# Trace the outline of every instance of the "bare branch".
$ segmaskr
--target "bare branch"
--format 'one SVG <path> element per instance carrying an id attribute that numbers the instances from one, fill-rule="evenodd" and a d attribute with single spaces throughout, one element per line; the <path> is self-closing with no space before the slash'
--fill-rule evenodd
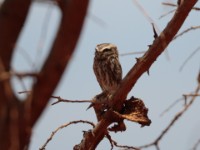
<path id="1" fill-rule="evenodd" d="M 41 150 L 45 150 L 45 148 L 49 142 L 53 139 L 54 135 L 60 130 L 68 126 L 73 124 L 82 123 L 89 124 L 94 128 L 95 125 L 93 125 L 95 124 L 89 121 L 81 120 L 77 120 L 79 121 L 73 121 L 62 125 L 55 130 L 54 130 L 50 136 L 44 144 L 40 149 Z"/>
<path id="2" fill-rule="evenodd" d="M 141 148 L 145 148 L 153 146 L 158 146 L 158 144 L 160 141 L 169 130 L 175 123 L 188 109 L 193 103 L 196 99 L 196 96 L 200 90 L 200 85 L 199 83 L 196 89 L 195 88 L 195 93 L 193 97 L 192 95 L 192 97 L 188 104 L 186 104 L 182 110 L 176 114 L 172 120 L 169 124 L 163 131 L 155 140 L 155 141 L 149 144 L 142 146 L 139 147 Z"/>
<path id="3" fill-rule="evenodd" d="M 18 92 L 18 94 L 22 94 L 26 93 L 30 94 L 32 91 L 25 90 L 27 91 L 22 91 Z"/>
<path id="4" fill-rule="evenodd" d="M 179 102 L 183 100 L 185 101 L 185 105 L 186 104 L 187 98 L 189 97 L 193 97 L 197 96 L 195 97 L 200 96 L 200 94 L 183 94 L 183 97 L 178 99 L 171 104 L 167 109 L 162 112 L 160 116 L 162 116 L 171 109 L 173 108 L 171 107 L 173 107 Z"/>
<path id="5" fill-rule="evenodd" d="M 200 142 L 200 138 L 195 144 L 193 148 L 191 149 L 193 150 L 197 150 L 198 146 L 199 148 Z"/>
<path id="6" fill-rule="evenodd" d="M 178 5 L 172 3 L 168 3 L 164 2 L 162 4 L 167 6 L 178 7 Z M 200 8 L 198 7 L 193 7 L 192 10 L 200 11 Z"/>
<path id="7" fill-rule="evenodd" d="M 113 143 L 116 147 L 126 149 L 139 150 L 140 150 L 140 148 L 136 148 L 136 147 L 124 145 L 119 145 L 116 141 L 112 140 Z"/>
<path id="8" fill-rule="evenodd" d="M 34 62 L 38 63 L 40 61 L 42 49 L 43 49 L 45 41 L 47 36 L 49 24 L 51 18 L 52 12 L 53 3 L 46 3 L 48 4 L 47 11 L 46 13 L 43 21 L 41 30 L 38 42 L 36 49 L 35 61 Z M 36 70 L 38 68 L 35 68 L 37 64 L 33 64 L 33 66 Z"/>
<path id="9" fill-rule="evenodd" d="M 195 48 L 195 52 L 194 50 L 183 63 L 180 68 L 179 71 L 183 71 L 182 70 L 189 60 L 200 50 L 200 48 L 199 46 L 196 50 Z"/>
<path id="10" fill-rule="evenodd" d="M 200 94 L 196 94 L 198 93 L 194 94 L 183 94 L 184 97 L 196 97 L 200 96 Z"/>
<path id="11" fill-rule="evenodd" d="M 161 19 L 166 16 L 176 11 L 176 9 L 174 9 L 160 16 L 159 19 Z"/>
<path id="12" fill-rule="evenodd" d="M 163 2 L 162 5 L 170 6 L 174 7 L 178 7 L 178 5 L 176 4 Z"/>
<path id="13" fill-rule="evenodd" d="M 186 33 L 192 30 L 200 29 L 200 26 L 193 26 L 189 28 L 176 35 L 173 40 L 174 40 Z"/>
<path id="14" fill-rule="evenodd" d="M 143 54 L 147 51 L 138 51 L 137 52 L 133 52 L 123 53 L 119 55 L 121 56 L 134 55 L 139 54 Z"/>
<path id="15" fill-rule="evenodd" d="M 25 62 L 26 60 L 26 62 L 29 66 L 29 67 L 33 66 L 34 63 L 30 55 L 24 48 L 19 45 L 14 45 L 16 46 L 15 50 L 16 49 L 15 51 L 19 52 L 24 59 Z"/>
<path id="16" fill-rule="evenodd" d="M 101 27 L 103 28 L 107 27 L 107 23 L 103 20 L 97 16 L 91 13 L 89 13 L 88 16 L 89 18 Z"/>
<path id="17" fill-rule="evenodd" d="M 173 107 L 179 102 L 183 100 L 183 96 L 182 98 L 180 98 L 175 101 L 168 107 L 166 107 L 168 108 L 164 110 L 160 115 L 161 116 L 162 116 L 171 109 L 173 108 L 171 107 Z"/>
<path id="18" fill-rule="evenodd" d="M 59 96 L 51 96 L 51 98 L 53 98 L 57 99 L 57 101 L 51 104 L 54 105 L 61 102 L 74 103 L 92 103 L 92 100 L 70 100 L 64 99 Z"/>

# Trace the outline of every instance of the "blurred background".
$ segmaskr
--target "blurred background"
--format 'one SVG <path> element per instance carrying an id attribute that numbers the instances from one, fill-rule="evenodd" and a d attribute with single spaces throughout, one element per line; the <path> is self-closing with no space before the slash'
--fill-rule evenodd
<path id="1" fill-rule="evenodd" d="M 101 91 L 92 69 L 94 53 L 95 48 L 97 44 L 107 42 L 117 44 L 120 55 L 132 52 L 146 51 L 154 40 L 152 26 L 152 21 L 161 32 L 170 20 L 174 13 L 172 13 L 160 19 L 160 16 L 176 8 L 170 6 L 162 5 L 162 2 L 168 2 L 176 4 L 175 0 L 161 1 L 150 1 L 140 0 L 139 3 L 143 10 L 142 12 L 136 0 L 128 0 L 124 1 L 120 0 L 91 0 L 84 25 L 76 50 L 54 95 L 71 100 L 89 100 Z M 152 121 L 151 126 L 141 128 L 139 124 L 126 121 L 127 127 L 127 131 L 120 133 L 111 133 L 113 139 L 123 145 L 140 146 L 154 141 L 170 122 L 177 112 L 182 110 L 184 102 L 179 103 L 163 116 L 160 116 L 163 111 L 183 95 L 194 91 L 197 85 L 197 76 L 200 69 L 200 52 L 198 51 L 184 67 L 180 72 L 180 68 L 184 62 L 194 50 L 200 47 L 199 42 L 200 30 L 193 30 L 171 42 L 165 53 L 162 54 L 152 66 L 150 70 L 150 75 L 145 74 L 138 80 L 136 85 L 129 94 L 128 97 L 133 96 L 143 99 L 149 110 L 149 117 Z M 36 0 L 32 5 L 24 28 L 16 47 L 15 56 L 12 63 L 12 68 L 17 71 L 34 71 L 40 69 L 47 56 L 59 24 L 61 15 L 57 6 L 52 3 L 42 3 Z M 96 117 L 93 109 L 86 110 L 89 104 L 77 103 L 61 103 L 51 106 L 55 99 L 51 99 L 48 106 L 33 130 L 33 134 L 31 141 L 30 150 L 35 150 L 40 148 L 55 129 L 65 123 L 75 120 L 88 120 L 96 123 Z M 178 150 L 190 150 L 200 138 L 200 118 L 198 118 L 200 101 L 198 97 L 193 105 L 189 109 L 176 123 L 164 137 L 159 144 L 162 150 L 167 150 L 171 149 Z M 76 124 L 63 129 L 57 133 L 51 142 L 47 145 L 46 149 L 51 150 L 59 149 L 60 150 L 72 149 L 74 145 L 80 143 L 83 136 L 83 131 L 91 128 L 91 126 L 83 124 Z M 125 56 L 120 56 L 120 60 L 122 67 L 124 77 L 136 61 L 136 57 L 142 56 L 142 54 L 130 54 Z M 33 80 L 26 79 L 23 86 L 15 77 L 12 81 L 16 95 L 23 100 L 27 94 L 19 94 L 16 92 L 23 91 L 31 87 Z M 200 21 L 198 18 L 200 12 L 193 10 L 186 20 L 180 31 L 180 32 L 192 26 L 200 26 Z M 100 144 L 97 149 L 102 150 L 110 149 L 110 142 L 105 138 Z M 156 149 L 150 146 L 150 150 Z M 197 7 L 200 7 L 199 2 Z M 115 147 L 114 149 L 120 149 Z"/>

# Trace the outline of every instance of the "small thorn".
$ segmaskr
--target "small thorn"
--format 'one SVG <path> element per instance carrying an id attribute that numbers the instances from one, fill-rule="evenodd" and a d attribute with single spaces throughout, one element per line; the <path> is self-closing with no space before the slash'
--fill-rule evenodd
<path id="1" fill-rule="evenodd" d="M 147 71 L 148 77 L 150 75 L 149 68 Z"/>
<path id="2" fill-rule="evenodd" d="M 152 45 L 148 45 L 149 49 Z"/>
<path id="3" fill-rule="evenodd" d="M 86 111 L 95 105 L 93 104 L 95 103 L 91 103 L 86 110 Z"/>
<path id="4" fill-rule="evenodd" d="M 138 63 L 140 60 L 140 58 L 135 58 Z"/>
<path id="5" fill-rule="evenodd" d="M 157 32 L 156 32 L 153 22 L 152 24 L 154 35 L 155 40 L 158 36 Z"/>

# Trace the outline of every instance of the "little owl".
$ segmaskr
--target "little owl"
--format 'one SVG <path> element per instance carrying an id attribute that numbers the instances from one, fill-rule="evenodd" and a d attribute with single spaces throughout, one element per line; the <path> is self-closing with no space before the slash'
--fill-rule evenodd
<path id="1" fill-rule="evenodd" d="M 122 69 L 119 60 L 118 56 L 118 52 L 117 48 L 114 44 L 108 43 L 104 43 L 96 46 L 95 51 L 96 49 L 95 54 L 93 68 L 95 74 L 98 82 L 103 92 L 109 93 L 113 93 L 116 89 L 120 83 L 122 79 Z"/>

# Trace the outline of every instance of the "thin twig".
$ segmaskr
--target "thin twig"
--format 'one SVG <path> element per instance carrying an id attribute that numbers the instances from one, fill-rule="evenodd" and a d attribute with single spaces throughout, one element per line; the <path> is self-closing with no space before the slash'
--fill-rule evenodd
<path id="1" fill-rule="evenodd" d="M 178 7 L 178 5 L 176 4 L 163 2 L 162 4 L 167 6 Z M 193 7 L 192 10 L 200 11 L 200 8 L 198 7 Z"/>
<path id="2" fill-rule="evenodd" d="M 139 150 L 141 149 L 131 146 L 124 145 L 120 145 L 115 141 L 113 140 L 114 145 L 119 148 L 130 149 L 135 150 Z"/>
<path id="3" fill-rule="evenodd" d="M 195 48 L 195 52 L 194 50 L 183 63 L 180 68 L 179 71 L 182 71 L 184 67 L 191 58 L 200 50 L 200 48 L 199 46 L 196 50 Z"/>
<path id="4" fill-rule="evenodd" d="M 147 51 L 138 51 L 137 52 L 133 52 L 123 53 L 119 55 L 121 56 L 134 55 L 139 54 L 143 54 Z"/>
<path id="5" fill-rule="evenodd" d="M 26 93 L 30 94 L 32 91 L 27 91 L 29 90 L 25 91 L 21 91 L 17 93 L 19 94 L 23 94 Z"/>
<path id="6" fill-rule="evenodd" d="M 188 28 L 175 36 L 173 39 L 174 40 L 186 33 L 192 30 L 200 29 L 200 26 L 192 26 Z"/>
<path id="7" fill-rule="evenodd" d="M 200 138 L 195 144 L 193 148 L 191 149 L 193 150 L 197 150 L 198 146 L 199 148 L 200 142 Z"/>
<path id="8" fill-rule="evenodd" d="M 176 11 L 176 9 L 174 9 L 160 16 L 159 19 L 161 19 L 166 16 Z"/>
<path id="9" fill-rule="evenodd" d="M 171 109 L 173 108 L 171 107 L 173 107 L 179 102 L 184 99 L 182 98 L 180 98 L 178 99 L 172 103 L 169 107 L 166 107 L 168 108 L 164 110 L 160 115 L 161 116 L 162 116 Z"/>
<path id="10" fill-rule="evenodd" d="M 179 6 L 176 4 L 163 2 L 162 5 L 170 6 L 175 7 Z"/>
<path id="11" fill-rule="evenodd" d="M 193 97 L 197 96 L 195 97 L 200 96 L 200 94 L 183 94 L 183 97 L 178 99 L 172 103 L 169 107 L 162 112 L 160 116 L 162 116 L 171 109 L 173 108 L 171 107 L 173 107 L 179 102 L 183 100 L 185 100 L 186 101 L 188 97 Z"/>
<path id="12" fill-rule="evenodd" d="M 18 45 L 16 45 L 16 51 L 19 51 L 19 55 L 20 53 L 26 63 L 24 64 L 28 64 L 29 67 L 33 66 L 34 62 L 31 57 L 31 53 L 30 55 L 22 46 Z"/>
<path id="13" fill-rule="evenodd" d="M 51 96 L 51 98 L 54 98 L 58 100 L 50 105 L 54 105 L 61 102 L 74 103 L 91 103 L 94 101 L 90 100 L 70 100 L 64 99 L 59 96 Z M 22 94 L 27 93 L 29 94 L 33 91 L 21 91 L 19 92 L 18 93 L 18 94 Z"/>
<path id="14" fill-rule="evenodd" d="M 76 120 L 78 121 L 73 121 L 62 125 L 55 130 L 54 130 L 50 136 L 44 144 L 40 149 L 41 150 L 45 150 L 45 148 L 47 145 L 52 139 L 55 134 L 60 130 L 72 124 L 83 123 L 90 124 L 94 129 L 95 124 L 89 121 L 81 120 Z"/>
<path id="15" fill-rule="evenodd" d="M 107 27 L 107 25 L 105 21 L 104 21 L 100 18 L 92 13 L 88 13 L 88 17 L 96 23 L 103 28 Z"/>
<path id="16" fill-rule="evenodd" d="M 124 145 L 120 145 L 114 140 L 113 140 L 109 134 L 108 132 L 106 135 L 106 136 L 109 141 L 111 145 L 111 150 L 113 149 L 113 145 L 119 148 L 130 149 L 136 150 L 140 150 L 141 149 L 131 146 Z"/>
<path id="17" fill-rule="evenodd" d="M 75 103 L 90 103 L 93 101 L 91 100 L 70 100 L 64 99 L 59 96 L 51 96 L 51 98 L 54 98 L 58 100 L 50 105 L 54 105 L 61 102 Z"/>
<path id="18" fill-rule="evenodd" d="M 114 144 L 112 139 L 109 133 L 108 134 L 107 132 L 106 137 L 109 141 L 111 146 L 111 150 L 112 150 L 114 146 L 113 147 Z"/>
<path id="19" fill-rule="evenodd" d="M 41 54 L 42 50 L 44 47 L 45 40 L 46 40 L 49 27 L 51 18 L 52 18 L 51 16 L 53 11 L 52 6 L 53 4 L 52 3 L 48 3 L 48 4 L 45 16 L 44 17 L 42 25 L 39 39 L 36 49 L 35 62 L 37 63 L 39 62 L 42 55 Z M 37 64 L 33 64 L 33 67 L 36 69 Z"/>
<path id="20" fill-rule="evenodd" d="M 195 97 L 196 95 L 196 97 L 200 96 L 200 94 L 183 94 L 184 97 Z"/>
<path id="21" fill-rule="evenodd" d="M 188 109 L 193 103 L 195 101 L 196 97 L 197 96 L 193 96 L 189 102 L 189 103 L 185 105 L 185 106 L 181 111 L 177 113 L 169 124 L 156 139 L 155 141 L 149 144 L 142 146 L 139 147 L 141 148 L 145 148 L 149 147 L 154 146 L 158 147 L 158 144 L 159 142 L 174 124 Z M 199 83 L 195 91 L 195 94 L 199 94 L 198 93 L 200 89 L 200 85 Z"/>

